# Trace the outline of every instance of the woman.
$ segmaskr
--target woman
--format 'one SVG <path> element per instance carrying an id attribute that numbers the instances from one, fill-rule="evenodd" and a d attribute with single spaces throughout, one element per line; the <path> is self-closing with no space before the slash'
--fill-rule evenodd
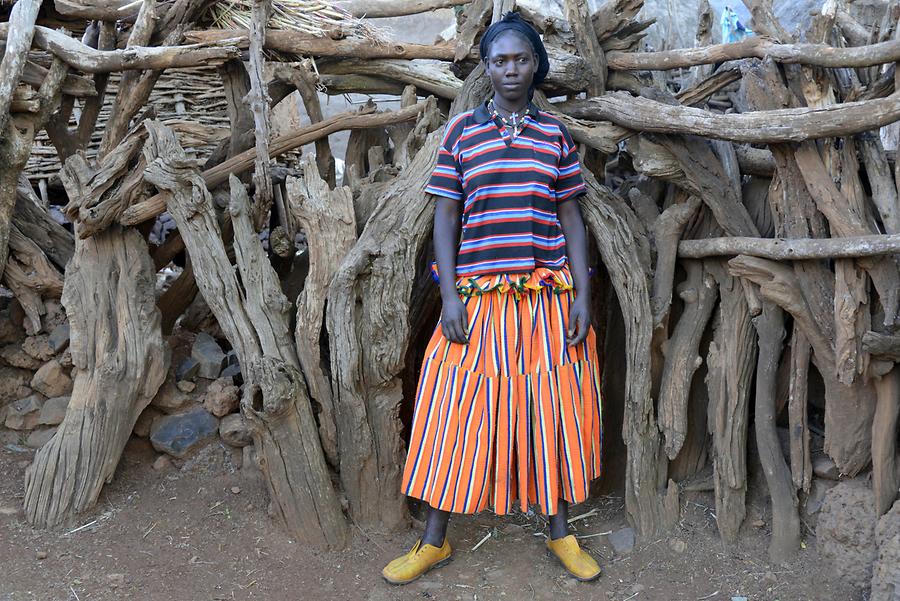
<path id="1" fill-rule="evenodd" d="M 547 547 L 576 579 L 594 580 L 601 569 L 568 532 L 568 505 L 586 500 L 590 481 L 600 475 L 601 415 L 598 360 L 589 316 L 590 292 L 586 237 L 577 197 L 586 191 L 572 137 L 560 121 L 531 104 L 534 88 L 545 78 L 550 66 L 538 33 L 513 12 L 487 29 L 479 48 L 495 94 L 488 102 L 449 120 L 426 192 L 437 197 L 433 239 L 443 305 L 441 319 L 429 343 L 420 376 L 408 456 L 402 482 L 405 493 L 429 504 L 424 535 L 408 553 L 390 562 L 383 570 L 384 579 L 396 584 L 407 583 L 450 559 L 451 549 L 445 535 L 450 513 L 475 513 L 491 506 L 499 516 L 509 512 L 517 498 L 523 512 L 529 503 L 538 504 L 551 523 Z"/>

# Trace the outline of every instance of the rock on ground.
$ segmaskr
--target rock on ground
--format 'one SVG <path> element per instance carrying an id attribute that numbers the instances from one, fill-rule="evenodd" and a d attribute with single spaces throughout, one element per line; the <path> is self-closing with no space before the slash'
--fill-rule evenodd
<path id="1" fill-rule="evenodd" d="M 20 344 L 14 343 L 4 346 L 0 351 L 0 358 L 7 364 L 14 367 L 31 370 L 36 370 L 40 368 L 43 362 L 26 353 Z"/>
<path id="2" fill-rule="evenodd" d="M 209 386 L 204 397 L 203 404 L 207 411 L 218 417 L 222 417 L 238 410 L 240 400 L 238 387 L 233 384 L 231 378 L 221 378 L 212 382 Z"/>
<path id="3" fill-rule="evenodd" d="M 150 434 L 150 441 L 155 449 L 178 458 L 183 458 L 195 449 L 201 446 L 215 437 L 218 431 L 218 419 L 200 407 L 185 413 L 165 416 L 155 421 Z"/>
<path id="4" fill-rule="evenodd" d="M 872 575 L 870 601 L 900 601 L 900 500 L 898 500 L 888 512 L 878 520 L 875 532 L 877 555 Z"/>
<path id="5" fill-rule="evenodd" d="M 632 552 L 635 542 L 635 533 L 633 529 L 628 527 L 619 530 L 615 531 L 608 536 L 608 541 L 613 547 L 617 555 L 622 555 Z"/>
<path id="6" fill-rule="evenodd" d="M 219 431 L 220 436 L 225 443 L 233 447 L 244 447 L 252 443 L 252 437 L 245 423 L 241 414 L 235 413 L 224 417 L 220 422 Z"/>
<path id="7" fill-rule="evenodd" d="M 859 479 L 840 482 L 825 494 L 825 499 L 819 514 L 816 532 L 819 550 L 823 558 L 829 561 L 834 572 L 856 587 L 867 587 L 872 577 L 872 568 L 876 553 L 874 541 L 876 519 L 873 492 Z"/>
<path id="8" fill-rule="evenodd" d="M 155 407 L 165 412 L 170 413 L 174 412 L 185 406 L 190 399 L 176 385 L 174 380 L 170 374 L 164 382 L 151 402 L 151 406 Z"/>
<path id="9" fill-rule="evenodd" d="M 71 396 L 52 397 L 46 401 L 41 409 L 38 424 L 53 426 L 60 424 L 64 419 Z"/>
<path id="10" fill-rule="evenodd" d="M 214 379 L 218 378 L 226 362 L 226 355 L 214 338 L 202 331 L 196 338 L 192 347 L 191 357 L 196 360 L 199 364 L 198 376 L 208 379 Z"/>
<path id="11" fill-rule="evenodd" d="M 25 446 L 31 448 L 38 449 L 45 445 L 53 436 L 58 428 L 53 427 L 51 428 L 43 428 L 32 431 L 26 439 Z"/>
<path id="12" fill-rule="evenodd" d="M 71 393 L 73 387 L 73 383 L 71 379 L 64 371 L 59 362 L 55 360 L 51 360 L 42 366 L 35 374 L 31 382 L 31 388 L 48 397 L 57 397 L 66 395 Z"/>
<path id="13" fill-rule="evenodd" d="M 150 435 L 154 421 L 164 415 L 159 409 L 151 405 L 146 408 L 140 415 L 137 420 L 133 429 L 133 434 L 138 437 L 143 438 L 148 438 Z"/>
<path id="14" fill-rule="evenodd" d="M 26 338 L 22 346 L 23 350 L 32 357 L 40 361 L 48 361 L 56 354 L 49 342 L 49 335 L 41 334 L 42 335 L 30 336 Z"/>
<path id="15" fill-rule="evenodd" d="M 28 394 L 21 394 L 21 388 L 29 385 L 34 375 L 32 371 L 19 368 L 5 366 L 0 368 L 0 404 L 22 398 Z"/>
<path id="16" fill-rule="evenodd" d="M 64 323 L 55 327 L 49 336 L 48 343 L 55 353 L 58 353 L 68 347 L 70 336 L 70 329 L 68 323 Z"/>
<path id="17" fill-rule="evenodd" d="M 44 402 L 44 397 L 38 394 L 35 394 L 28 397 L 15 401 L 8 406 L 5 421 L 6 427 L 15 430 L 31 430 L 37 426 L 40 415 L 40 411 Z"/>

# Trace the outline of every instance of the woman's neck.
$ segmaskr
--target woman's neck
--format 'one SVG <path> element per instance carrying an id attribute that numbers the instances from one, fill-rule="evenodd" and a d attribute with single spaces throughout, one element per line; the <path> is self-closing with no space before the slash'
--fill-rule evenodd
<path id="1" fill-rule="evenodd" d="M 520 103 L 515 103 L 519 106 L 511 106 L 507 104 L 505 100 L 498 95 L 494 94 L 493 101 L 494 105 L 500 112 L 505 114 L 504 116 L 508 117 L 514 113 L 522 114 L 528 104 L 528 98 L 523 99 Z"/>

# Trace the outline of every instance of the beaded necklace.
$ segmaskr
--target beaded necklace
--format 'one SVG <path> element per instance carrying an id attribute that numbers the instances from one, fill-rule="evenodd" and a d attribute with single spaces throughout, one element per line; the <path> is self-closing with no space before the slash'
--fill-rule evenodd
<path id="1" fill-rule="evenodd" d="M 508 118 L 506 118 L 500 113 L 495 104 L 493 98 L 491 98 L 488 103 L 488 108 L 491 112 L 492 116 L 499 119 L 505 127 L 508 134 L 510 135 L 511 139 L 515 139 L 521 132 L 524 128 L 525 123 L 524 120 L 519 118 L 518 112 L 512 112 Z"/>

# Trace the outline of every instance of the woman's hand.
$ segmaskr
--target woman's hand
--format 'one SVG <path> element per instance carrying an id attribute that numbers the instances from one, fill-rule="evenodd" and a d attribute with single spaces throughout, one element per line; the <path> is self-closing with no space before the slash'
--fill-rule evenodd
<path id="1" fill-rule="evenodd" d="M 450 342 L 461 344 L 468 344 L 467 334 L 468 330 L 467 325 L 468 318 L 466 308 L 460 297 L 455 295 L 451 297 L 444 299 L 443 304 L 441 321 L 443 334 Z"/>
<path id="2" fill-rule="evenodd" d="M 580 344 L 586 339 L 590 325 L 590 320 L 589 303 L 586 296 L 577 296 L 570 307 L 567 328 L 567 345 L 572 346 Z"/>

